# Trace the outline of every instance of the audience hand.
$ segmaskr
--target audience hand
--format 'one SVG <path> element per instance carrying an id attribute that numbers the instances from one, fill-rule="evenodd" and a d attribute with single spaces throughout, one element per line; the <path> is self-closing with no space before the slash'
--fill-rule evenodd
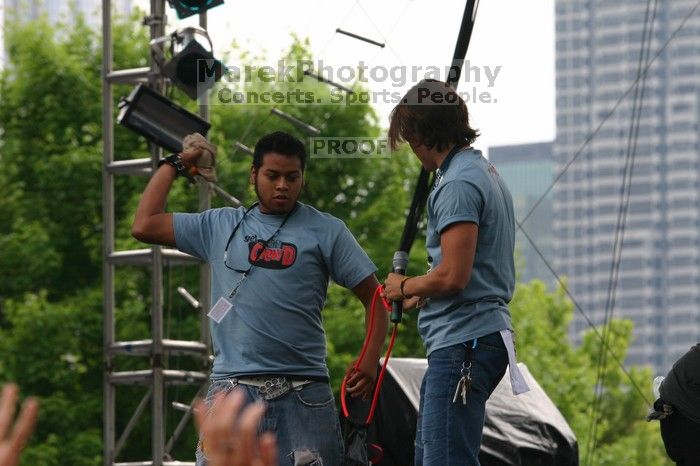
<path id="1" fill-rule="evenodd" d="M 18 465 L 20 453 L 31 434 L 35 425 L 39 406 L 37 400 L 33 398 L 29 398 L 24 402 L 20 415 L 12 427 L 19 390 L 17 386 L 13 384 L 8 384 L 3 387 L 0 397 L 0 466 L 14 466 Z"/>
<path id="2" fill-rule="evenodd" d="M 195 418 L 202 437 L 202 448 L 207 458 L 208 466 L 277 466 L 277 449 L 275 436 L 271 433 L 265 433 L 258 437 L 258 427 L 263 416 L 265 407 L 262 403 L 255 403 L 241 410 L 245 399 L 244 393 L 239 390 L 235 390 L 227 395 L 219 393 L 214 399 L 210 410 L 200 399 L 195 406 Z"/>

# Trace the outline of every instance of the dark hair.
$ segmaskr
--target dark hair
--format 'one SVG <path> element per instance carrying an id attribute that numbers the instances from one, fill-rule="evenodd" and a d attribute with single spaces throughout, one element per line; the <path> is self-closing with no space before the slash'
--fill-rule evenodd
<path id="1" fill-rule="evenodd" d="M 453 87 L 446 83 L 432 79 L 427 79 L 420 82 L 408 91 L 401 101 L 392 111 L 390 116 L 389 139 L 392 150 L 397 148 L 402 141 L 425 145 L 430 149 L 435 148 L 440 151 L 450 148 L 454 145 L 463 142 L 471 145 L 479 135 L 478 131 L 469 126 L 469 117 L 466 104 Z"/>
<path id="2" fill-rule="evenodd" d="M 282 131 L 278 131 L 266 135 L 259 139 L 254 148 L 253 160 L 252 165 L 257 171 L 262 165 L 264 156 L 270 152 L 274 152 L 286 156 L 300 158 L 302 172 L 305 168 L 307 154 L 303 142 L 292 135 Z"/>

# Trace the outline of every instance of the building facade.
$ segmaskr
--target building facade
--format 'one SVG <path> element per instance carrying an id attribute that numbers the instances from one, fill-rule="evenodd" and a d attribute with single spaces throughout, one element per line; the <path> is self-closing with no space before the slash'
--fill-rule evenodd
<path id="1" fill-rule="evenodd" d="M 547 262 L 553 265 L 552 210 L 553 196 L 551 192 L 545 195 L 553 180 L 553 143 L 547 142 L 517 145 L 489 147 L 489 158 L 505 181 L 512 195 L 516 219 L 523 219 L 538 201 L 539 204 L 522 226 Z M 516 234 L 516 274 L 519 282 L 529 282 L 534 279 L 543 280 L 550 288 L 556 285 L 556 280 L 544 261 L 519 229 Z"/>
<path id="2" fill-rule="evenodd" d="M 569 280 L 570 289 L 579 304 L 597 325 L 603 323 L 610 292 L 614 238 L 622 236 L 623 246 L 614 299 L 613 316 L 634 321 L 633 342 L 626 363 L 651 365 L 657 373 L 665 373 L 676 359 L 700 339 L 700 13 L 688 15 L 696 5 L 694 0 L 659 1 L 655 13 L 647 15 L 647 2 L 623 1 L 562 0 L 556 2 L 556 85 L 557 135 L 553 150 L 556 174 L 571 164 L 554 190 L 554 252 L 556 269 Z M 659 54 L 638 86 L 637 101 L 642 103 L 638 129 L 631 126 L 637 76 L 645 25 L 653 16 L 649 60 L 669 41 L 664 51 Z M 632 175 L 629 202 L 622 203 L 624 163 L 629 152 Z M 576 339 L 588 326 L 578 312 L 571 332 Z M 622 205 L 628 205 L 623 235 L 616 222 Z"/>

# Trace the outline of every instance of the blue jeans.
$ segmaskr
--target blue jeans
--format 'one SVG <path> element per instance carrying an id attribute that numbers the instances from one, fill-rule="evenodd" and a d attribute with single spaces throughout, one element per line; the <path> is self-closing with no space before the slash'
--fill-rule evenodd
<path id="1" fill-rule="evenodd" d="M 329 383 L 313 382 L 300 388 L 291 391 L 279 398 L 265 402 L 266 410 L 260 432 L 269 431 L 276 433 L 278 450 L 279 466 L 319 466 L 323 465 L 330 466 L 340 465 L 343 457 L 343 446 L 338 416 L 335 407 L 334 399 Z M 231 392 L 236 385 L 230 379 L 212 381 L 206 399 L 208 406 L 215 394 L 221 391 Z M 236 386 L 246 392 L 248 404 L 261 399 L 256 387 L 240 384 Z M 206 466 L 206 459 L 198 444 L 196 452 L 196 466 Z"/>
<path id="2" fill-rule="evenodd" d="M 484 422 L 486 401 L 505 373 L 508 362 L 507 351 L 500 335 L 496 332 L 479 338 L 473 351 L 471 371 L 471 390 L 466 397 L 467 403 L 463 404 L 460 396 L 455 404 L 453 398 L 467 354 L 467 345 L 473 347 L 473 340 L 460 344 L 433 351 L 428 358 L 428 368 L 422 382 L 415 446 L 415 466 L 479 466 L 479 455 Z"/>

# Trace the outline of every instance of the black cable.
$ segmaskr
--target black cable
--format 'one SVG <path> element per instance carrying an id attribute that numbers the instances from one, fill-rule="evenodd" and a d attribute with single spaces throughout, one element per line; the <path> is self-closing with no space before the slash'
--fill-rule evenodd
<path id="1" fill-rule="evenodd" d="M 523 233 L 553 275 L 575 305 L 576 309 L 583 315 L 589 326 L 593 330 L 609 353 L 628 378 L 637 392 L 647 405 L 652 405 L 642 391 L 636 384 L 622 363 L 615 355 L 593 323 L 564 284 L 524 229 L 523 225 L 544 200 L 567 171 L 583 152 L 587 146 L 594 138 L 628 95 L 641 79 L 645 78 L 652 65 L 676 37 L 700 6 L 699 0 L 683 18 L 678 26 L 654 55 L 652 59 L 647 62 L 643 72 L 629 87 L 617 101 L 610 111 L 603 118 L 593 132 L 589 135 L 581 146 L 545 191 L 530 209 L 521 221 L 516 220 L 517 229 Z"/>
<path id="2" fill-rule="evenodd" d="M 476 13 L 478 8 L 478 4 L 477 0 L 468 0 L 465 6 L 465 10 L 463 14 L 462 26 L 460 29 L 456 43 L 449 74 L 446 80 L 448 84 L 453 86 L 456 89 L 460 78 L 464 60 L 469 46 L 475 22 Z"/>
<path id="3" fill-rule="evenodd" d="M 399 251 L 409 253 L 418 231 L 418 227 L 432 186 L 428 172 L 423 168 L 421 168 L 415 187 L 410 209 L 403 230 L 399 247 Z M 468 0 L 465 6 L 460 29 L 456 43 L 449 75 L 446 81 L 456 89 L 458 85 L 464 60 L 471 39 L 478 7 L 478 0 Z"/>
<path id="4" fill-rule="evenodd" d="M 419 230 L 419 224 L 427 202 L 427 199 L 434 181 L 430 179 L 430 175 L 426 170 L 421 169 L 415 186 L 414 193 L 400 241 L 399 250 L 409 252 L 416 237 Z"/>
<path id="5" fill-rule="evenodd" d="M 628 378 L 631 384 L 641 398 L 649 407 L 653 404 L 648 400 L 644 393 L 634 380 L 625 367 L 623 363 L 615 354 L 610 346 L 603 341 L 602 335 L 598 329 L 577 301 L 567 286 L 545 257 L 534 241 L 520 223 L 516 219 L 516 224 L 520 227 L 520 231 L 525 237 L 557 281 L 558 285 L 562 288 L 574 305 L 576 310 L 584 317 L 590 328 L 598 338 L 604 345 L 610 355 L 617 363 L 619 367 Z"/>
<path id="6" fill-rule="evenodd" d="M 647 4 L 641 45 L 639 55 L 637 76 L 641 81 L 640 85 L 635 87 L 635 91 L 633 99 L 625 162 L 623 181 L 620 194 L 620 202 L 613 246 L 613 256 L 608 284 L 605 313 L 603 327 L 603 339 L 605 343 L 609 343 L 611 328 L 611 323 L 614 313 L 615 300 L 624 243 L 624 236 L 628 211 L 638 136 L 643 106 L 646 81 L 646 73 L 643 73 L 643 66 L 646 62 L 650 53 L 654 23 L 656 16 L 657 0 L 654 0 L 654 6 L 650 21 L 651 0 L 647 0 Z M 588 439 L 587 465 L 592 464 L 595 452 L 597 431 L 603 387 L 605 383 L 605 372 L 607 368 L 607 354 L 601 345 L 598 358 L 597 379 L 594 387 L 595 395 Z"/>
<path id="7" fill-rule="evenodd" d="M 400 244 L 393 261 L 392 270 L 396 273 L 406 274 L 406 268 L 397 267 L 398 263 L 396 259 L 404 253 L 406 260 L 417 235 L 419 223 L 435 178 L 429 181 L 429 175 L 425 168 L 421 167 L 414 191 L 410 209 L 403 228 Z M 446 80 L 447 84 L 454 84 L 453 89 L 457 88 L 461 71 L 473 30 L 476 12 L 476 0 L 468 0 L 463 15 L 459 33 L 456 43 L 449 74 Z M 402 317 L 402 301 L 393 301 L 392 306 L 391 321 L 396 324 L 400 322 Z"/>
<path id="8" fill-rule="evenodd" d="M 605 115 L 596 128 L 586 139 L 582 145 L 532 207 L 521 221 L 516 220 L 517 230 L 522 231 L 533 247 L 555 277 L 561 286 L 563 285 L 557 274 L 549 264 L 526 232 L 522 226 L 548 195 L 573 163 L 574 163 L 597 134 L 610 117 L 614 114 L 621 103 L 642 78 L 646 78 L 648 72 L 652 65 L 676 37 L 700 6 L 699 0 L 684 17 L 678 26 L 671 34 L 662 46 L 657 50 L 652 59 L 647 62 L 643 72 L 630 86 L 617 101 L 611 110 Z M 622 364 L 603 339 L 603 345 L 613 357 L 623 371 L 628 377 L 633 386 L 649 406 L 650 404 L 646 397 L 633 380 Z M 598 337 L 602 338 L 594 324 L 585 314 L 566 287 L 564 287 L 565 290 L 576 306 L 576 307 L 584 316 L 590 328 L 593 329 Z"/>

